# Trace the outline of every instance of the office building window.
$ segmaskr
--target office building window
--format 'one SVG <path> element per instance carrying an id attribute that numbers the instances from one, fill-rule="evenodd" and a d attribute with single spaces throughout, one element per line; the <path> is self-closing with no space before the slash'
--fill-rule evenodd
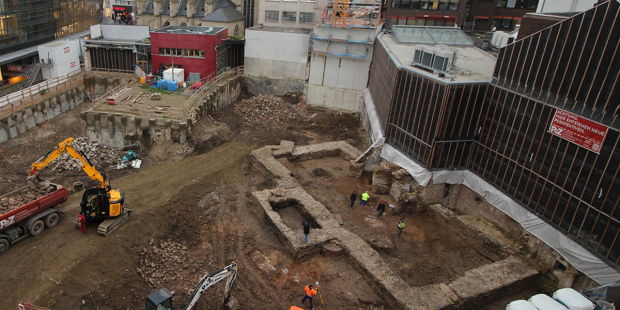
<path id="1" fill-rule="evenodd" d="M 279 11 L 265 11 L 265 21 L 274 22 L 278 22 L 279 20 Z"/>
<path id="2" fill-rule="evenodd" d="M 392 8 L 404 9 L 435 10 L 444 10 L 442 11 L 451 10 L 455 11 L 458 10 L 459 0 L 393 0 L 392 4 Z"/>
<path id="3" fill-rule="evenodd" d="M 536 9 L 538 4 L 538 0 L 499 0 L 497 3 L 497 7 L 502 8 L 508 8 L 527 9 Z"/>
<path id="4" fill-rule="evenodd" d="M 296 22 L 296 12 L 292 11 L 283 11 L 282 14 L 282 22 Z"/>
<path id="5" fill-rule="evenodd" d="M 184 49 L 168 48 L 159 48 L 159 54 L 162 56 L 170 56 L 187 57 L 204 58 L 205 56 L 205 50 Z"/>
<path id="6" fill-rule="evenodd" d="M 396 25 L 424 26 L 453 26 L 456 21 L 456 16 L 447 16 L 447 18 L 429 18 L 407 17 L 395 17 L 393 16 L 389 18 L 389 24 L 388 22 L 389 27 Z"/>
<path id="7" fill-rule="evenodd" d="M 300 12 L 300 17 L 299 22 L 302 23 L 313 23 L 314 21 L 314 13 L 312 12 Z"/>

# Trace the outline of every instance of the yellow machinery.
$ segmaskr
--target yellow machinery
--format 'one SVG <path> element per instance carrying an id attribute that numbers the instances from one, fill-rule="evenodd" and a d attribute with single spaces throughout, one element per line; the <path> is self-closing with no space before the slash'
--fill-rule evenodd
<path id="1" fill-rule="evenodd" d="M 347 24 L 347 19 L 349 16 L 349 0 L 335 0 L 333 3 L 332 20 L 332 24 L 345 25 Z"/>
<path id="2" fill-rule="evenodd" d="M 124 205 L 124 194 L 117 190 L 112 190 L 108 180 L 104 173 L 98 171 L 81 150 L 77 149 L 72 146 L 73 138 L 68 138 L 47 154 L 32 164 L 30 174 L 28 180 L 31 185 L 39 186 L 39 180 L 38 176 L 39 171 L 65 152 L 68 153 L 91 179 L 99 182 L 99 187 L 87 189 L 85 190 L 80 204 L 81 210 L 81 214 L 85 216 L 87 221 L 99 220 L 104 219 L 104 221 L 99 225 L 98 234 L 107 235 L 125 221 L 133 214 L 133 210 L 125 210 Z"/>

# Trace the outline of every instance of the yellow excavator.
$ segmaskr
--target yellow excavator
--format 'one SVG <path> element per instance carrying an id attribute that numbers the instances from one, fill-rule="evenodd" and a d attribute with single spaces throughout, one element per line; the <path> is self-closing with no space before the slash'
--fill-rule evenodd
<path id="1" fill-rule="evenodd" d="M 66 151 L 91 179 L 99 182 L 99 187 L 90 188 L 85 190 L 80 204 L 81 210 L 81 214 L 85 216 L 87 222 L 98 220 L 105 220 L 98 226 L 98 233 L 106 236 L 127 220 L 129 216 L 133 215 L 133 211 L 124 207 L 124 194 L 117 190 L 112 190 L 108 179 L 104 173 L 98 171 L 85 155 L 79 148 L 72 146 L 73 138 L 68 138 L 44 156 L 32 164 L 28 180 L 29 185 L 36 187 L 40 186 L 43 181 L 38 176 L 38 172 Z"/>

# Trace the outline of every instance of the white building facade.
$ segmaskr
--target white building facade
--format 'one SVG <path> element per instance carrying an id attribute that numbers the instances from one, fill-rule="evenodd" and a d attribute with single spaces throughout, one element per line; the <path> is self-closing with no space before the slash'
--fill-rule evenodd
<path id="1" fill-rule="evenodd" d="M 258 11 L 259 9 L 258 20 L 259 24 L 266 26 L 293 27 L 312 29 L 314 20 L 314 1 L 304 0 L 259 0 Z"/>

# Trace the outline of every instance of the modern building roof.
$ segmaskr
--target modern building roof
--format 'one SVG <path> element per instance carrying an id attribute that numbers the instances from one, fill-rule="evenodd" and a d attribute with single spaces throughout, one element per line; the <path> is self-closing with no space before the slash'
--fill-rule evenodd
<path id="1" fill-rule="evenodd" d="M 227 28 L 221 27 L 212 27 L 190 26 L 170 26 L 166 27 L 152 32 L 154 33 L 159 33 L 180 34 L 203 35 L 213 35 L 222 31 Z"/>
<path id="2" fill-rule="evenodd" d="M 447 27 L 437 27 L 415 26 L 405 26 L 393 25 L 392 30 L 394 36 L 399 43 L 408 43 L 431 44 L 429 45 L 438 44 L 455 45 L 474 46 L 474 42 L 459 28 Z"/>
<path id="3" fill-rule="evenodd" d="M 246 31 L 249 30 L 263 31 L 270 32 L 296 33 L 304 34 L 308 34 L 313 30 L 308 28 L 290 27 L 284 27 L 270 26 L 258 25 L 250 28 L 247 28 Z"/>
<path id="4" fill-rule="evenodd" d="M 495 57 L 472 45 L 456 44 L 458 45 L 449 45 L 444 43 L 438 44 L 434 41 L 431 43 L 402 43 L 397 40 L 394 33 L 390 34 L 384 33 L 377 36 L 377 41 L 393 56 L 392 59 L 400 66 L 417 74 L 446 83 L 483 83 L 491 81 L 496 61 Z M 450 69 L 450 72 L 442 77 L 431 71 L 412 64 L 417 47 L 430 47 L 443 51 L 456 52 L 457 58 L 454 67 Z M 410 41 L 418 42 L 430 42 L 422 31 L 421 38 L 411 36 Z"/>
<path id="5" fill-rule="evenodd" d="M 0 56 L 0 65 L 12 62 L 29 56 L 33 56 L 38 54 L 38 46 L 35 46 L 27 48 L 21 50 L 5 54 Z M 91 35 L 90 34 L 90 30 L 86 30 L 76 34 L 56 40 L 54 41 L 65 41 L 69 39 L 73 39 Z"/>

